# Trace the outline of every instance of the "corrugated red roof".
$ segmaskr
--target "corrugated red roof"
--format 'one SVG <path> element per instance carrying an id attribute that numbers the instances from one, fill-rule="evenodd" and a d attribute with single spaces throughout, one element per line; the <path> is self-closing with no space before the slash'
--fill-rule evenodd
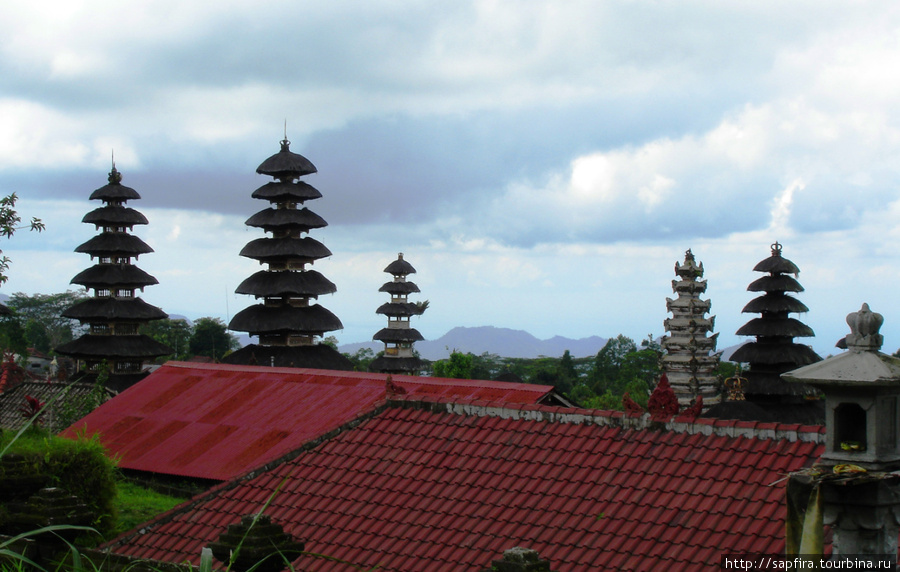
<path id="1" fill-rule="evenodd" d="M 783 429 L 796 440 L 733 436 L 735 430 L 752 431 L 709 420 L 669 424 L 677 430 L 626 429 L 631 420 L 606 413 L 545 407 L 491 408 L 393 401 L 370 418 L 273 469 L 222 485 L 107 545 L 115 553 L 170 562 L 199 561 L 200 550 L 243 516 L 263 509 L 292 536 L 305 540 L 308 551 L 387 571 L 483 570 L 505 550 L 519 545 L 535 549 L 559 572 L 591 570 L 717 570 L 723 553 L 783 553 L 785 472 L 807 467 L 822 453 L 822 429 L 817 427 Z M 304 555 L 294 563 L 295 569 L 311 571 L 350 571 L 348 565 Z M 769 424 L 765 428 L 773 438 L 782 428 Z"/>
<path id="2" fill-rule="evenodd" d="M 72 436 L 86 426 L 88 435 L 97 433 L 111 454 L 119 456 L 121 468 L 199 478 L 226 480 L 268 463 L 368 411 L 386 396 L 386 374 L 373 373 L 175 362 L 167 362 L 148 377 L 94 411 L 63 433 Z M 392 376 L 393 384 L 408 395 L 451 399 L 455 401 L 485 401 L 516 404 L 535 403 L 553 391 L 551 386 L 405 376 Z"/>

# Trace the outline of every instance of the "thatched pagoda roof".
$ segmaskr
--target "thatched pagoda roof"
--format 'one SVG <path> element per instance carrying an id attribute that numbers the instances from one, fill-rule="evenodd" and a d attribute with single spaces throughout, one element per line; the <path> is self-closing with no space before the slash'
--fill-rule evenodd
<path id="1" fill-rule="evenodd" d="M 153 358 L 174 353 L 173 349 L 145 335 L 105 335 L 87 334 L 75 340 L 57 347 L 55 352 L 79 359 L 126 358 Z"/>
<path id="2" fill-rule="evenodd" d="M 223 357 L 222 362 L 230 364 L 306 368 L 347 371 L 353 370 L 352 362 L 333 348 L 324 344 L 320 344 L 308 346 L 263 346 L 255 344 L 250 344 Z"/>
<path id="3" fill-rule="evenodd" d="M 154 252 L 153 249 L 137 236 L 125 233 L 113 233 L 103 232 L 80 245 L 74 251 L 78 253 L 86 253 L 96 257 L 134 256 Z"/>
<path id="4" fill-rule="evenodd" d="M 810 311 L 804 303 L 793 297 L 780 292 L 769 292 L 750 301 L 742 310 L 743 313 L 779 312 L 790 313 L 801 313 Z"/>
<path id="5" fill-rule="evenodd" d="M 95 190 L 89 197 L 90 200 L 98 200 L 118 202 L 130 200 L 137 200 L 141 198 L 138 192 L 131 188 L 120 184 L 123 176 L 113 166 L 108 178 L 109 184 Z"/>
<path id="6" fill-rule="evenodd" d="M 91 298 L 80 302 L 62 312 L 63 317 L 79 320 L 83 323 L 105 321 L 127 321 L 140 322 L 168 318 L 167 314 L 159 308 L 148 303 L 139 298 L 127 299 L 102 297 L 104 298 Z"/>
<path id="7" fill-rule="evenodd" d="M 736 332 L 737 335 L 754 336 L 762 336 L 767 337 L 771 336 L 794 337 L 812 337 L 815 335 L 812 329 L 805 324 L 793 318 L 771 317 L 753 318 Z"/>
<path id="8" fill-rule="evenodd" d="M 88 213 L 83 217 L 82 222 L 99 226 L 122 226 L 130 228 L 136 225 L 144 225 L 148 224 L 148 219 L 141 213 L 133 208 L 121 206 L 105 206 L 96 209 Z"/>
<path id="9" fill-rule="evenodd" d="M 396 302 L 382 304 L 376 311 L 377 314 L 382 314 L 391 317 L 405 317 L 419 315 L 423 312 L 418 305 L 414 303 L 408 303 Z"/>
<path id="10" fill-rule="evenodd" d="M 401 276 L 416 273 L 415 268 L 410 263 L 403 259 L 403 253 L 398 253 L 398 259 L 390 263 L 383 271 L 396 276 Z"/>
<path id="11" fill-rule="evenodd" d="M 747 288 L 748 291 L 755 292 L 803 292 L 804 289 L 797 280 L 790 276 L 784 275 L 776 275 L 774 276 L 764 276 L 752 282 Z"/>
<path id="12" fill-rule="evenodd" d="M 309 237 L 301 238 L 262 238 L 251 241 L 240 251 L 240 256 L 254 259 L 262 262 L 279 261 L 288 259 L 309 262 L 330 256 L 332 254 L 330 250 L 318 241 Z"/>
<path id="13" fill-rule="evenodd" d="M 265 334 L 292 333 L 321 335 L 325 332 L 343 329 L 342 323 L 332 312 L 317 304 L 304 307 L 296 307 L 287 305 L 279 306 L 266 306 L 262 304 L 257 304 L 244 309 L 236 314 L 232 319 L 229 325 L 229 329 L 237 331 L 247 332 L 251 335 Z"/>
<path id="14" fill-rule="evenodd" d="M 158 284 L 157 279 L 136 266 L 129 264 L 97 264 L 76 275 L 70 282 L 90 288 L 108 288 L 112 287 L 127 288 L 142 288 L 146 286 Z"/>
<path id="15" fill-rule="evenodd" d="M 369 365 L 369 371 L 373 372 L 388 373 L 417 373 L 422 367 L 422 360 L 417 357 L 403 357 L 381 356 L 372 361 Z"/>
<path id="16" fill-rule="evenodd" d="M 304 231 L 315 228 L 322 228 L 327 226 L 327 222 L 320 216 L 307 208 L 297 209 L 277 209 L 269 208 L 261 211 L 248 218 L 245 223 L 248 226 L 263 228 L 268 231 L 273 229 L 294 228 L 298 228 Z"/>
<path id="17" fill-rule="evenodd" d="M 378 291 L 393 294 L 407 294 L 420 292 L 419 287 L 414 283 L 409 281 L 399 282 L 395 282 L 388 282 L 381 286 Z"/>
<path id="18" fill-rule="evenodd" d="M 320 273 L 314 270 L 298 271 L 267 271 L 263 270 L 255 273 L 243 281 L 236 289 L 235 293 L 253 295 L 257 297 L 294 296 L 303 296 L 315 298 L 319 295 L 333 293 L 337 290 L 335 285 Z"/>
<path id="19" fill-rule="evenodd" d="M 264 184 L 251 194 L 251 198 L 267 200 L 273 202 L 283 202 L 288 201 L 301 203 L 307 200 L 314 200 L 322 197 L 322 193 L 308 183 L 301 181 L 294 182 L 275 181 Z"/>
<path id="20" fill-rule="evenodd" d="M 419 331 L 413 328 L 383 328 L 373 336 L 373 340 L 389 343 L 415 342 L 425 340 Z"/>
<path id="21" fill-rule="evenodd" d="M 820 361 L 821 357 L 809 346 L 792 342 L 782 343 L 772 343 L 750 342 L 739 347 L 730 357 L 730 361 L 744 363 L 771 365 L 786 364 L 791 369 Z"/>
<path id="22" fill-rule="evenodd" d="M 768 258 L 761 261 L 753 268 L 754 271 L 771 273 L 772 274 L 790 274 L 797 275 L 800 271 L 798 267 L 791 261 L 781 256 L 779 248 L 778 254 L 774 254 Z"/>
<path id="23" fill-rule="evenodd" d="M 257 169 L 257 173 L 268 175 L 281 179 L 286 178 L 296 178 L 305 175 L 317 172 L 316 167 L 305 157 L 296 153 L 291 152 L 289 146 L 291 142 L 285 139 L 281 141 L 281 150 L 277 153 L 271 156 L 261 163 Z"/>
<path id="24" fill-rule="evenodd" d="M 9 316 L 13 315 L 13 312 L 6 305 L 0 304 L 0 316 Z"/>

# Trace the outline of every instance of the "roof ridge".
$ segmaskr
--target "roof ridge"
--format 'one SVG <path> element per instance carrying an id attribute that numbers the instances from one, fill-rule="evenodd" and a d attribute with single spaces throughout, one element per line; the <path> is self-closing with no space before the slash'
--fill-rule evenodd
<path id="1" fill-rule="evenodd" d="M 467 416 L 498 417 L 505 419 L 539 421 L 566 424 L 588 424 L 637 430 L 652 430 L 693 435 L 736 437 L 807 442 L 825 445 L 825 427 L 818 425 L 806 425 L 770 422 L 760 422 L 676 416 L 665 422 L 654 420 L 649 413 L 637 416 L 618 411 L 597 410 L 532 404 L 508 404 L 498 405 L 494 402 L 474 402 L 460 403 L 447 399 L 402 395 L 395 395 L 387 398 L 387 406 L 393 408 L 408 408 Z"/>

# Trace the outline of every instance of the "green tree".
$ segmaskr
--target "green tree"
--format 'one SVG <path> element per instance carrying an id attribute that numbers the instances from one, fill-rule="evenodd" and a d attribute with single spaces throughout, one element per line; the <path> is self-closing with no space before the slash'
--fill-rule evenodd
<path id="1" fill-rule="evenodd" d="M 471 353 L 464 353 L 453 350 L 449 359 L 435 361 L 432 365 L 432 369 L 434 377 L 464 379 L 472 379 L 473 357 Z"/>
<path id="2" fill-rule="evenodd" d="M 45 352 L 48 352 L 62 344 L 69 342 L 82 334 L 85 328 L 76 320 L 63 317 L 62 314 L 65 310 L 88 297 L 85 290 L 70 291 L 64 293 L 27 295 L 18 291 L 11 296 L 7 305 L 16 315 L 25 331 L 26 338 L 30 346 Z"/>
<path id="3" fill-rule="evenodd" d="M 346 353 L 341 354 L 350 360 L 354 367 L 354 371 L 368 371 L 368 368 L 372 361 L 377 357 L 375 352 L 370 348 L 359 348 L 354 354 Z M 380 356 L 384 352 L 379 352 Z"/>
<path id="4" fill-rule="evenodd" d="M 171 319 L 167 318 L 160 320 L 154 320 L 146 323 L 141 326 L 139 331 L 157 341 L 173 348 L 174 352 L 171 357 L 176 360 L 187 360 L 190 356 L 189 343 L 192 333 L 192 327 L 185 319 Z"/>
<path id="5" fill-rule="evenodd" d="M 19 319 L 14 316 L 7 316 L 0 318 L 0 349 L 14 353 L 24 358 L 27 352 L 28 344 L 27 337 Z"/>
<path id="6" fill-rule="evenodd" d="M 33 217 L 28 225 L 22 226 L 20 216 L 15 209 L 18 198 L 15 192 L 4 197 L 0 198 L 0 235 L 10 239 L 18 229 L 28 228 L 32 231 L 40 232 L 45 230 L 45 224 L 41 220 Z M 0 284 L 5 283 L 8 279 L 6 273 L 11 262 L 9 258 L 5 255 L 0 258 Z"/>
<path id="7" fill-rule="evenodd" d="M 189 342 L 189 353 L 194 356 L 206 356 L 217 360 L 229 352 L 238 349 L 240 345 L 236 337 L 228 332 L 225 324 L 220 318 L 205 317 L 195 320 Z"/>
<path id="8" fill-rule="evenodd" d="M 616 338 L 610 339 L 598 353 L 594 361 L 594 367 L 591 373 L 592 388 L 597 395 L 602 395 L 608 390 L 621 394 L 622 387 L 617 387 L 621 367 L 626 355 L 637 350 L 637 346 L 632 339 L 620 334 Z"/>

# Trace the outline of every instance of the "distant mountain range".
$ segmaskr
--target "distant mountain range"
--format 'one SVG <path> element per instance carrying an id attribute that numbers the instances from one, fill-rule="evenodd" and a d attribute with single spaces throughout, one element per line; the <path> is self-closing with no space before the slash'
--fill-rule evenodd
<path id="1" fill-rule="evenodd" d="M 607 339 L 596 336 L 578 339 L 572 339 L 559 336 L 544 340 L 540 340 L 526 331 L 488 326 L 480 327 L 455 327 L 438 339 L 416 342 L 415 347 L 423 358 L 430 360 L 446 359 L 452 350 L 479 355 L 486 352 L 505 357 L 534 358 L 540 356 L 561 357 L 567 349 L 573 357 L 586 357 L 594 355 L 606 344 Z M 339 351 L 352 354 L 363 348 L 370 348 L 377 353 L 383 349 L 383 344 L 378 341 L 340 345 Z"/>

